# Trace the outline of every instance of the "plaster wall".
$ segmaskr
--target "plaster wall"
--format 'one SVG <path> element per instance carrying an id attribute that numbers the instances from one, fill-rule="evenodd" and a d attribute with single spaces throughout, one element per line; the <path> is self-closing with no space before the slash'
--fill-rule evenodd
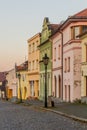
<path id="1" fill-rule="evenodd" d="M 13 97 L 17 96 L 17 82 L 15 69 L 11 69 L 13 70 L 8 71 L 8 73 L 6 77 L 6 78 L 8 82 L 7 87 L 8 85 L 8 89 L 12 89 L 12 95 Z"/>
<path id="2" fill-rule="evenodd" d="M 63 46 L 64 44 L 63 49 L 63 68 L 65 68 L 65 58 L 68 59 L 66 58 L 70 57 L 70 69 L 69 73 L 67 70 L 67 72 L 63 72 L 63 99 L 67 101 L 69 101 L 68 96 L 69 98 L 68 91 L 68 87 L 70 84 L 70 101 L 72 101 L 76 99 L 76 98 L 80 99 L 81 97 L 81 44 L 80 40 L 75 40 L 70 43 L 69 42 L 71 39 L 71 28 L 72 26 L 83 25 L 81 22 L 77 22 L 76 24 L 74 23 L 70 24 L 67 28 L 64 29 L 63 34 Z M 65 93 L 67 94 L 66 99 L 65 98 Z M 67 89 L 65 91 L 65 85 Z M 66 91 L 68 92 L 65 92 Z"/>

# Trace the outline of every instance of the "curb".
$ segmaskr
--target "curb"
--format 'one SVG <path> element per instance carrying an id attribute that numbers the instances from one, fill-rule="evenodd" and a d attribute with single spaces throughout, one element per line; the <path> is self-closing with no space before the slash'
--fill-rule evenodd
<path id="1" fill-rule="evenodd" d="M 76 121 L 82 122 L 83 123 L 87 123 L 87 119 L 78 117 L 73 115 L 69 115 L 65 113 L 58 111 L 52 110 L 48 108 L 44 108 L 40 107 L 41 109 L 45 110 L 56 113 L 57 114 L 70 118 Z"/>
<path id="2" fill-rule="evenodd" d="M 58 111 L 47 108 L 42 107 L 40 106 L 35 106 L 43 110 L 49 111 L 63 116 L 70 118 L 76 121 L 82 122 L 83 123 L 87 123 L 87 119 L 86 118 L 82 118 L 72 115 L 71 115 Z M 22 105 L 27 106 L 29 106 L 29 104 L 24 104 L 26 103 L 22 104 Z M 32 103 L 30 106 L 34 106 Z"/>

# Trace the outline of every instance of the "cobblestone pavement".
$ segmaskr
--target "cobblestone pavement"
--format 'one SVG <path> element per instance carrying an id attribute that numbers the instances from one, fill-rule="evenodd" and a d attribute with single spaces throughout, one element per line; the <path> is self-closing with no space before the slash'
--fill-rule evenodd
<path id="1" fill-rule="evenodd" d="M 20 104 L 13 104 L 8 102 L 0 101 L 0 130 L 87 130 L 87 124 L 81 123 L 59 115 L 55 113 L 40 109 L 38 106 L 38 108 L 34 106 L 30 105 L 32 106 L 24 106 Z"/>
<path id="2" fill-rule="evenodd" d="M 52 108 L 51 109 L 65 113 L 69 115 L 73 115 L 81 118 L 87 119 L 87 104 L 82 104 L 76 103 L 78 104 L 72 103 L 61 103 L 56 105 L 54 106 L 56 107 Z"/>

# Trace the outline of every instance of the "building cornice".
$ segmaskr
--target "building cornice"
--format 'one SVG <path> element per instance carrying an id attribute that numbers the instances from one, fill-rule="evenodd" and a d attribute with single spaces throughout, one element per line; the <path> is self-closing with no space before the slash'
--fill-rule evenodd
<path id="1" fill-rule="evenodd" d="M 39 36 L 40 38 L 41 34 L 42 33 L 38 33 L 26 41 L 28 42 L 28 43 L 33 40 L 37 37 Z"/>
<path id="2" fill-rule="evenodd" d="M 77 43 L 81 43 L 81 40 L 79 39 L 73 39 L 71 40 L 67 41 L 69 42 L 64 43 L 63 47 L 64 47 L 70 44 Z"/>
<path id="3" fill-rule="evenodd" d="M 61 70 L 62 68 L 62 66 L 55 68 L 52 69 L 52 71 Z"/>

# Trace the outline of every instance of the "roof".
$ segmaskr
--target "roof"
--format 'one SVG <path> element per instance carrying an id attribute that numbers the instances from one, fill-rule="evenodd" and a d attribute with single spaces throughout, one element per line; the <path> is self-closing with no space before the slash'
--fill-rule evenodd
<path id="1" fill-rule="evenodd" d="M 58 32 L 62 30 L 67 26 L 68 26 L 68 24 L 72 23 L 70 22 L 82 21 L 86 21 L 87 23 L 87 8 L 83 10 L 67 18 L 63 23 L 59 25 L 58 29 L 53 33 L 54 34 L 50 36 L 52 37 L 54 35 Z"/>
<path id="2" fill-rule="evenodd" d="M 36 34 L 27 40 L 28 43 L 33 40 L 37 37 L 39 36 L 40 38 L 41 33 L 40 32 Z"/>
<path id="3" fill-rule="evenodd" d="M 72 16 L 73 17 L 82 17 L 86 16 L 87 18 L 87 8 L 79 12 Z"/>
<path id="4" fill-rule="evenodd" d="M 0 72 L 0 82 L 2 82 L 6 80 L 6 76 L 7 72 Z"/>
<path id="5" fill-rule="evenodd" d="M 18 66 L 16 66 L 16 71 L 24 71 L 28 69 L 28 61 L 25 61 L 25 62 Z"/>
<path id="6" fill-rule="evenodd" d="M 49 24 L 48 27 L 50 27 L 48 28 L 52 30 L 52 33 L 57 30 L 60 25 L 58 24 Z"/>

